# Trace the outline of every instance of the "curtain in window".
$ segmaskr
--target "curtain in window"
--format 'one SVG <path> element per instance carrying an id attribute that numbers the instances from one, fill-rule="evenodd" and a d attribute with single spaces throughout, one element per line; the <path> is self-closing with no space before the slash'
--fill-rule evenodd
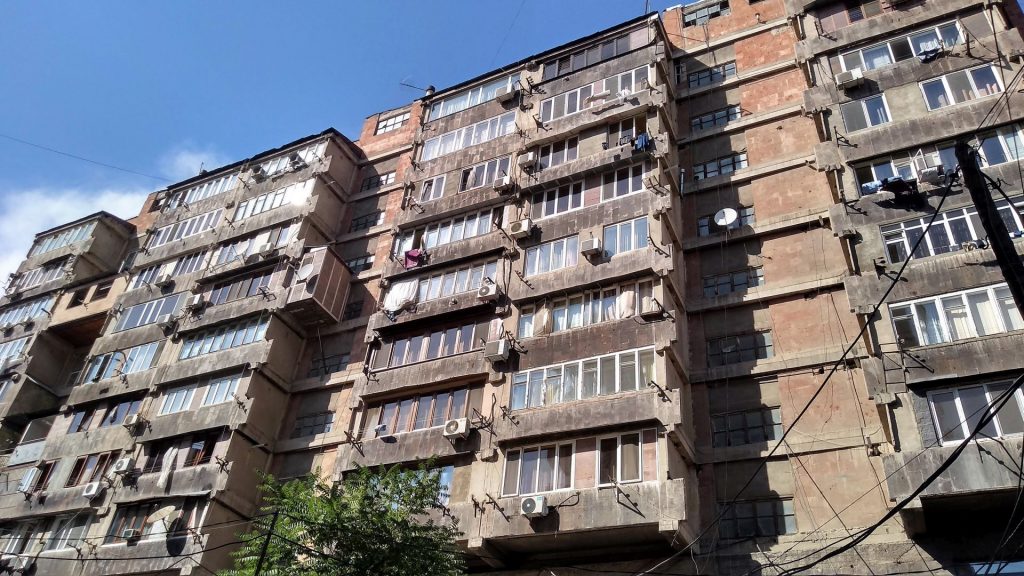
<path id="1" fill-rule="evenodd" d="M 995 307 L 989 299 L 987 291 L 967 295 L 967 299 L 971 312 L 974 317 L 975 327 L 979 336 L 983 336 L 1000 332 L 1001 328 Z"/>
<path id="2" fill-rule="evenodd" d="M 919 328 L 924 337 L 924 345 L 939 343 L 944 341 L 942 326 L 939 319 L 935 303 L 933 302 L 926 302 L 915 305 Z"/>
<path id="3" fill-rule="evenodd" d="M 541 307 L 536 310 L 533 322 L 533 334 L 536 336 L 549 334 L 551 330 L 551 314 L 547 307 Z"/>
<path id="4" fill-rule="evenodd" d="M 632 317 L 635 312 L 636 300 L 636 292 L 631 289 L 623 289 L 618 296 L 616 306 L 617 318 L 622 319 Z"/>
<path id="5" fill-rule="evenodd" d="M 156 484 L 158 488 L 163 488 L 168 484 L 178 449 L 175 445 L 166 450 L 162 458 L 161 465 L 161 472 Z"/>

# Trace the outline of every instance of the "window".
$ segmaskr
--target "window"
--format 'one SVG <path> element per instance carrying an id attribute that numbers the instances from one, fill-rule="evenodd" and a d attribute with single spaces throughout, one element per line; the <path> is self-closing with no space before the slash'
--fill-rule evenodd
<path id="1" fill-rule="evenodd" d="M 924 232 L 931 217 L 914 219 L 880 227 L 888 258 L 891 263 L 900 263 L 909 258 L 922 258 L 960 250 L 963 243 L 979 240 L 987 236 L 973 205 L 943 212 L 939 214 L 915 252 L 911 255 L 910 250 Z M 1024 222 L 1020 213 L 1024 206 L 1024 198 L 1017 198 L 1013 207 L 1003 199 L 995 203 L 1004 223 L 1011 234 L 1024 232 Z"/>
<path id="2" fill-rule="evenodd" d="M 502 208 L 496 208 L 468 214 L 412 230 L 404 231 L 395 241 L 395 248 L 394 253 L 397 258 L 404 255 L 406 251 L 416 248 L 429 249 L 466 239 L 486 234 L 501 226 Z"/>
<path id="3" fill-rule="evenodd" d="M 156 501 L 118 506 L 109 530 L 104 540 L 104 544 L 110 544 L 126 542 L 123 536 L 126 530 L 135 530 L 141 538 L 149 538 L 166 537 L 169 531 L 169 537 L 178 537 L 186 535 L 188 530 L 195 530 L 199 528 L 205 513 L 207 505 L 206 497 L 190 497 L 185 499 Z M 177 512 L 164 520 L 149 520 L 150 516 L 159 509 L 167 506 L 173 506 Z"/>
<path id="4" fill-rule="evenodd" d="M 709 368 L 770 358 L 774 355 L 771 332 L 762 332 L 758 333 L 724 337 L 712 339 L 707 342 L 707 362 Z"/>
<path id="5" fill-rule="evenodd" d="M 922 82 L 921 87 L 928 109 L 933 110 L 975 99 L 996 94 L 1003 91 L 1002 84 L 994 66 L 986 65 L 975 69 L 957 71 L 935 79 Z"/>
<path id="6" fill-rule="evenodd" d="M 499 89 L 511 90 L 518 84 L 520 76 L 516 73 L 490 81 L 485 84 L 454 93 L 432 103 L 428 115 L 428 121 L 432 121 L 493 99 Z"/>
<path id="7" fill-rule="evenodd" d="M 481 346 L 480 338 L 474 339 L 476 324 L 462 324 L 438 329 L 422 334 L 394 340 L 390 359 L 389 368 L 422 361 L 432 360 L 474 350 Z"/>
<path id="8" fill-rule="evenodd" d="M 410 117 L 410 112 L 404 112 L 404 113 L 379 120 L 376 127 L 375 132 L 376 135 L 383 134 L 400 128 L 406 124 Z"/>
<path id="9" fill-rule="evenodd" d="M 781 438 L 783 431 L 780 408 L 761 408 L 754 410 L 712 416 L 713 446 L 718 447 L 738 446 L 776 440 Z"/>
<path id="10" fill-rule="evenodd" d="M 688 86 L 691 89 L 721 82 L 727 79 L 735 76 L 737 71 L 735 62 L 728 62 L 723 64 L 694 72 L 688 74 L 687 78 Z"/>
<path id="11" fill-rule="evenodd" d="M 142 399 L 138 398 L 124 401 L 109 405 L 99 425 L 100 428 L 119 425 L 123 423 L 127 416 L 138 413 L 141 407 Z"/>
<path id="12" fill-rule="evenodd" d="M 14 280 L 10 285 L 17 290 L 23 290 L 35 287 L 62 277 L 66 271 L 64 269 L 69 261 L 66 257 L 58 260 L 48 263 L 40 267 L 29 270 L 23 273 Z"/>
<path id="13" fill-rule="evenodd" d="M 97 481 L 103 477 L 106 473 L 108 468 L 116 458 L 117 451 L 93 454 L 79 457 L 75 462 L 67 481 L 65 487 L 72 487 Z"/>
<path id="14" fill-rule="evenodd" d="M 90 237 L 96 225 L 96 220 L 92 221 L 61 230 L 36 239 L 28 255 L 30 257 L 56 250 L 80 241 L 86 238 Z"/>
<path id="15" fill-rule="evenodd" d="M 475 189 L 481 187 L 491 185 L 498 178 L 503 177 L 509 174 L 510 157 L 498 158 L 462 170 L 459 188 L 459 192 Z"/>
<path id="16" fill-rule="evenodd" d="M 31 520 L 27 521 L 22 521 L 15 524 L 7 524 L 0 528 L 0 553 L 5 554 L 22 554 L 34 552 L 33 548 L 29 548 L 34 545 L 39 541 L 42 534 L 42 527 L 39 520 Z"/>
<path id="17" fill-rule="evenodd" d="M 447 506 L 451 494 L 454 472 L 454 465 L 446 465 L 435 470 L 438 474 L 439 486 L 438 503 L 442 506 Z"/>
<path id="18" fill-rule="evenodd" d="M 953 443 L 961 441 L 971 434 L 983 416 L 989 413 L 989 408 L 994 399 L 1006 391 L 1011 382 L 1000 382 L 942 390 L 932 391 L 927 394 L 937 437 L 943 443 Z M 1024 397 L 1019 389 L 1013 392 L 1012 396 L 991 422 L 982 429 L 981 436 L 996 438 L 1024 433 Z"/>
<path id="19" fill-rule="evenodd" d="M 326 150 L 327 142 L 325 139 L 308 145 L 302 148 L 281 154 L 263 162 L 260 166 L 266 176 L 271 176 L 285 171 L 289 169 L 294 170 L 300 169 L 312 163 L 322 157 Z M 291 160 L 296 156 L 302 161 L 297 163 Z"/>
<path id="20" fill-rule="evenodd" d="M 31 337 L 25 337 L 5 342 L 0 345 L 0 362 L 9 358 L 15 357 L 21 354 Z"/>
<path id="21" fill-rule="evenodd" d="M 763 268 L 758 267 L 745 270 L 720 274 L 703 278 L 703 292 L 705 297 L 710 298 L 738 292 L 746 292 L 749 288 L 762 286 L 764 283 Z"/>
<path id="22" fill-rule="evenodd" d="M 648 244 L 648 226 L 647 217 L 645 216 L 636 219 L 604 227 L 603 234 L 603 243 L 602 247 L 606 255 L 610 257 L 620 253 L 646 248 Z"/>
<path id="23" fill-rule="evenodd" d="M 84 431 L 88 429 L 94 414 L 94 409 L 91 408 L 78 410 L 73 414 L 71 423 L 68 430 L 68 434 L 70 434 Z"/>
<path id="24" fill-rule="evenodd" d="M 120 350 L 96 355 L 90 359 L 84 371 L 83 383 L 88 383 L 112 377 L 116 375 L 124 375 L 143 371 L 148 369 L 154 365 L 160 342 L 151 342 L 123 350 Z"/>
<path id="25" fill-rule="evenodd" d="M 734 105 L 691 118 L 691 130 L 695 131 L 707 129 L 719 126 L 724 126 L 731 122 L 741 118 L 742 112 L 739 105 Z"/>
<path id="26" fill-rule="evenodd" d="M 532 198 L 531 211 L 531 217 L 535 219 L 543 218 L 581 208 L 583 204 L 583 181 L 542 192 L 535 193 Z"/>
<path id="27" fill-rule="evenodd" d="M 0 312 L 0 325 L 9 324 L 15 324 L 29 320 L 51 311 L 56 296 L 51 294 L 9 307 Z"/>
<path id="28" fill-rule="evenodd" d="M 255 253 L 267 244 L 274 249 L 280 248 L 287 244 L 292 236 L 298 229 L 298 224 L 287 224 L 285 225 L 272 227 L 245 238 L 221 245 L 217 253 L 216 264 L 220 265 L 240 259 Z"/>
<path id="29" fill-rule="evenodd" d="M 239 203 L 235 210 L 232 220 L 235 223 L 268 211 L 287 205 L 300 205 L 306 203 L 312 192 L 314 180 L 310 179 L 305 181 L 292 184 L 268 193 L 245 200 Z"/>
<path id="30" fill-rule="evenodd" d="M 508 112 L 481 122 L 429 139 L 424 143 L 421 157 L 421 161 L 427 161 L 461 150 L 465 148 L 483 143 L 514 132 L 516 128 L 515 121 L 515 112 Z"/>
<path id="31" fill-rule="evenodd" d="M 527 249 L 525 261 L 525 276 L 531 276 L 577 265 L 579 255 L 578 236 L 572 236 L 541 244 Z"/>
<path id="32" fill-rule="evenodd" d="M 468 389 L 462 388 L 391 401 L 373 406 L 370 410 L 376 412 L 376 417 L 367 420 L 364 437 L 371 438 L 442 426 L 449 420 L 468 416 Z M 383 430 L 378 430 L 378 426 L 383 426 Z"/>
<path id="33" fill-rule="evenodd" d="M 841 54 L 840 59 L 844 71 L 856 68 L 871 70 L 915 57 L 922 57 L 922 53 L 943 48 L 950 49 L 962 40 L 961 33 L 955 21 L 934 27 L 930 27 L 914 33 L 898 37 L 879 44 Z"/>
<path id="34" fill-rule="evenodd" d="M 493 282 L 497 280 L 497 259 L 489 262 L 441 271 L 418 280 L 418 289 L 417 302 L 425 302 L 477 290 L 483 285 L 485 279 L 489 279 Z"/>
<path id="35" fill-rule="evenodd" d="M 364 300 L 347 303 L 342 315 L 342 321 L 346 321 L 355 319 L 361 317 L 364 307 Z"/>
<path id="36" fill-rule="evenodd" d="M 506 450 L 505 455 L 505 465 L 502 496 L 525 495 L 548 492 L 556 490 L 571 489 L 573 485 L 574 457 L 574 443 L 565 443 Z"/>
<path id="37" fill-rule="evenodd" d="M 80 546 L 92 520 L 92 513 L 81 512 L 71 516 L 59 516 L 54 519 L 51 528 L 51 535 L 45 546 L 45 551 L 57 551 Z"/>
<path id="38" fill-rule="evenodd" d="M 221 435 L 220 429 L 200 435 L 193 435 L 189 445 L 185 460 L 184 467 L 190 467 L 209 463 L 212 458 L 213 451 Z"/>
<path id="39" fill-rule="evenodd" d="M 1021 139 L 1021 133 L 1017 127 L 1011 126 L 999 130 L 994 133 L 985 134 L 980 137 L 980 154 L 983 166 L 992 166 L 1021 159 L 1024 154 L 1024 146 Z"/>
<path id="40" fill-rule="evenodd" d="M 58 461 L 44 461 L 37 465 L 26 469 L 18 485 L 18 491 L 25 493 L 34 493 L 46 489 L 52 476 L 54 470 Z M 2 542 L 0 542 L 0 549 L 2 549 Z"/>
<path id="41" fill-rule="evenodd" d="M 861 194 L 865 195 L 877 192 L 881 186 L 881 181 L 887 178 L 897 176 L 907 179 L 916 178 L 919 170 L 930 167 L 941 166 L 951 169 L 958 165 L 955 156 L 953 141 L 934 145 L 928 145 L 890 157 L 878 159 L 854 166 L 854 170 Z"/>
<path id="42" fill-rule="evenodd" d="M 728 539 L 773 536 L 796 533 L 797 526 L 792 500 L 759 500 L 734 502 L 731 506 L 723 503 L 719 503 L 721 518 L 719 526 L 719 533 L 721 538 Z"/>
<path id="43" fill-rule="evenodd" d="M 910 347 L 931 345 L 1023 329 L 1024 323 L 1005 283 L 988 287 L 888 305 L 896 333 L 903 346 Z"/>
<path id="44" fill-rule="evenodd" d="M 179 359 L 185 359 L 216 352 L 249 344 L 263 339 L 266 333 L 270 318 L 262 315 L 258 317 L 200 331 L 189 335 L 185 337 L 179 355 Z"/>
<path id="45" fill-rule="evenodd" d="M 328 411 L 318 412 L 318 413 L 301 416 L 296 419 L 291 436 L 291 438 L 298 438 L 312 436 L 318 434 L 331 432 L 335 416 L 334 412 Z"/>
<path id="46" fill-rule="evenodd" d="M 177 452 L 177 448 L 183 439 L 179 437 L 177 438 L 167 438 L 150 443 L 146 445 L 146 462 L 142 469 L 142 473 L 151 473 L 161 471 L 164 465 L 164 461 L 167 460 L 168 465 L 172 465 Z"/>
<path id="47" fill-rule="evenodd" d="M 544 81 L 575 71 L 624 54 L 648 44 L 646 30 L 636 30 L 632 32 L 610 39 L 603 40 L 579 51 L 550 60 L 544 63 L 542 79 Z"/>
<path id="48" fill-rule="evenodd" d="M 113 281 L 107 281 L 97 285 L 91 297 L 90 301 L 96 301 L 101 300 L 107 297 L 111 290 L 113 285 Z"/>
<path id="49" fill-rule="evenodd" d="M 596 105 L 602 104 L 609 99 L 614 99 L 622 95 L 628 95 L 645 88 L 645 83 L 648 78 L 648 66 L 643 66 L 635 69 L 611 76 L 593 83 L 582 86 L 541 101 L 540 106 L 540 116 L 542 122 L 547 122 L 577 113 Z"/>
<path id="50" fill-rule="evenodd" d="M 716 3 L 692 12 L 684 13 L 684 27 L 696 26 L 705 24 L 710 19 L 730 14 L 729 5 L 727 1 Z"/>
<path id="51" fill-rule="evenodd" d="M 513 375 L 510 407 L 514 410 L 547 406 L 605 395 L 641 390 L 654 380 L 654 347 L 648 347 L 518 372 Z"/>
<path id="52" fill-rule="evenodd" d="M 443 196 L 445 183 L 445 175 L 440 175 L 422 182 L 419 202 L 426 202 L 438 199 Z"/>
<path id="53" fill-rule="evenodd" d="M 347 260 L 346 264 L 354 275 L 372 268 L 374 260 L 374 255 L 365 255 L 353 259 Z"/>
<path id="54" fill-rule="evenodd" d="M 566 140 L 549 144 L 540 147 L 538 151 L 539 165 L 541 169 L 553 167 L 576 160 L 578 156 L 578 137 L 573 137 Z"/>
<path id="55" fill-rule="evenodd" d="M 518 322 L 517 333 L 520 339 L 529 338 L 534 335 L 534 321 L 536 312 L 536 308 L 531 305 L 529 306 L 524 306 L 521 308 Z"/>
<path id="56" fill-rule="evenodd" d="M 350 353 L 336 354 L 322 357 L 318 355 L 313 358 L 311 363 L 311 367 L 307 375 L 309 377 L 318 377 L 333 373 L 341 370 L 349 364 L 350 360 Z"/>
<path id="57" fill-rule="evenodd" d="M 80 306 L 84 304 L 86 300 L 86 297 L 88 292 L 88 288 L 83 288 L 74 291 L 71 296 L 66 307 L 70 309 L 71 308 Z"/>
<path id="58" fill-rule="evenodd" d="M 738 217 L 734 222 L 724 227 L 722 227 L 715 223 L 711 215 L 702 217 L 698 219 L 698 236 L 703 237 L 709 236 L 714 233 L 720 233 L 724 230 L 731 230 L 738 229 L 744 226 L 752 227 L 755 223 L 755 217 L 754 207 L 737 207 Z"/>
<path id="59" fill-rule="evenodd" d="M 236 392 L 240 378 L 237 374 L 230 376 L 225 376 L 211 379 L 206 389 L 206 393 L 201 406 L 207 406 L 222 403 L 231 400 Z"/>
<path id="60" fill-rule="evenodd" d="M 159 228 L 150 236 L 146 247 L 150 249 L 154 248 L 213 229 L 220 219 L 222 210 L 219 209 L 202 214 Z"/>
<path id="61" fill-rule="evenodd" d="M 378 174 L 367 177 L 362 182 L 360 190 L 364 192 L 370 190 L 376 189 L 392 185 L 394 183 L 396 173 L 392 171 L 382 174 Z"/>
<path id="62" fill-rule="evenodd" d="M 641 448 L 641 432 L 632 432 L 625 434 L 617 435 L 598 439 L 597 461 L 598 481 L 598 486 L 641 481 L 643 472 Z"/>
<path id="63" fill-rule="evenodd" d="M 209 296 L 209 305 L 217 305 L 261 294 L 269 294 L 269 288 L 273 273 L 273 269 L 266 269 L 240 277 L 214 284 Z"/>
<path id="64" fill-rule="evenodd" d="M 210 180 L 204 182 L 186 189 L 178 190 L 171 193 L 167 203 L 167 207 L 172 209 L 184 205 L 192 204 L 201 200 L 215 196 L 227 191 L 234 189 L 237 184 L 238 171 L 233 173 Z"/>
<path id="65" fill-rule="evenodd" d="M 694 166 L 694 180 L 697 181 L 721 175 L 727 175 L 732 173 L 737 170 L 742 169 L 747 167 L 747 155 L 744 151 L 743 153 L 734 153 L 724 157 Z"/>
<path id="66" fill-rule="evenodd" d="M 174 317 L 184 299 L 184 293 L 178 293 L 139 304 L 122 310 L 113 332 L 118 332 L 157 322 L 160 317 L 167 316 Z"/>
<path id="67" fill-rule="evenodd" d="M 644 190 L 644 185 L 645 165 L 638 164 L 631 167 L 623 168 L 607 173 L 603 175 L 601 198 L 602 202 L 626 195 Z"/>
<path id="68" fill-rule="evenodd" d="M 873 17 L 891 9 L 888 5 L 883 7 L 880 0 L 847 0 L 847 1 L 825 6 L 816 12 L 822 31 L 826 33 L 832 33 L 839 29 L 864 19 Z"/>
<path id="69" fill-rule="evenodd" d="M 553 333 L 613 320 L 630 318 L 639 310 L 644 312 L 653 310 L 653 290 L 654 282 L 649 280 L 627 282 L 600 289 L 555 298 L 550 306 L 550 320 L 552 324 L 549 330 Z M 532 334 L 534 327 L 532 319 L 529 328 Z"/>
<path id="70" fill-rule="evenodd" d="M 887 123 L 891 121 L 884 95 L 880 94 L 863 99 L 845 103 L 840 105 L 845 127 L 848 133 Z"/>
<path id="71" fill-rule="evenodd" d="M 190 409 L 196 387 L 195 383 L 186 385 L 166 390 L 163 394 L 163 401 L 158 415 L 166 415 L 184 411 Z"/>

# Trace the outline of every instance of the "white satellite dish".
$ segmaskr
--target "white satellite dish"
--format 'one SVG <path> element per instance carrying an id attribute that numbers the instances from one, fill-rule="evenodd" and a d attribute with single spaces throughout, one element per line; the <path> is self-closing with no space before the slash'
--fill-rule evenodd
<path id="1" fill-rule="evenodd" d="M 716 224 L 721 227 L 725 227 L 730 225 L 736 221 L 738 217 L 738 213 L 735 209 L 729 208 L 723 208 L 714 214 L 713 219 Z"/>
<path id="2" fill-rule="evenodd" d="M 313 263 L 311 262 L 302 265 L 298 270 L 296 276 L 296 281 L 304 281 L 308 279 L 313 272 L 315 267 Z"/>
<path id="3" fill-rule="evenodd" d="M 161 520 L 165 520 L 177 512 L 177 507 L 171 505 L 160 508 L 148 516 L 147 521 L 153 523 Z M 164 525 L 168 525 L 167 521 Z"/>

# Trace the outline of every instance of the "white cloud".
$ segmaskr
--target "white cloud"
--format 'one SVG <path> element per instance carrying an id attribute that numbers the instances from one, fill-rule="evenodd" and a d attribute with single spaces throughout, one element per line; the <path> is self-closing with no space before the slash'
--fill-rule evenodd
<path id="1" fill-rule="evenodd" d="M 221 154 L 209 148 L 201 149 L 188 145 L 181 145 L 164 155 L 159 162 L 162 173 L 176 182 L 190 178 L 199 174 L 200 169 L 211 170 L 226 164 L 230 161 Z"/>
<path id="2" fill-rule="evenodd" d="M 74 188 L 30 188 L 5 192 L 0 198 L 0 276 L 0 284 L 5 283 L 8 274 L 15 271 L 25 257 L 37 233 L 99 211 L 103 210 L 125 219 L 130 218 L 138 214 L 149 191 L 143 188 L 111 188 L 95 190 L 86 190 Z"/>

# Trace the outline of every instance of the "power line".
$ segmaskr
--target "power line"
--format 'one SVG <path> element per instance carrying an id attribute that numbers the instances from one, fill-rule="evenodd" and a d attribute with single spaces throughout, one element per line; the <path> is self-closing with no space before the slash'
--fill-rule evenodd
<path id="1" fill-rule="evenodd" d="M 107 168 L 160 181 L 167 182 L 173 182 L 169 178 L 161 177 L 148 174 L 102 162 L 35 143 L 12 136 L 6 134 L 0 133 L 0 137 L 25 145 L 74 159 Z"/>

